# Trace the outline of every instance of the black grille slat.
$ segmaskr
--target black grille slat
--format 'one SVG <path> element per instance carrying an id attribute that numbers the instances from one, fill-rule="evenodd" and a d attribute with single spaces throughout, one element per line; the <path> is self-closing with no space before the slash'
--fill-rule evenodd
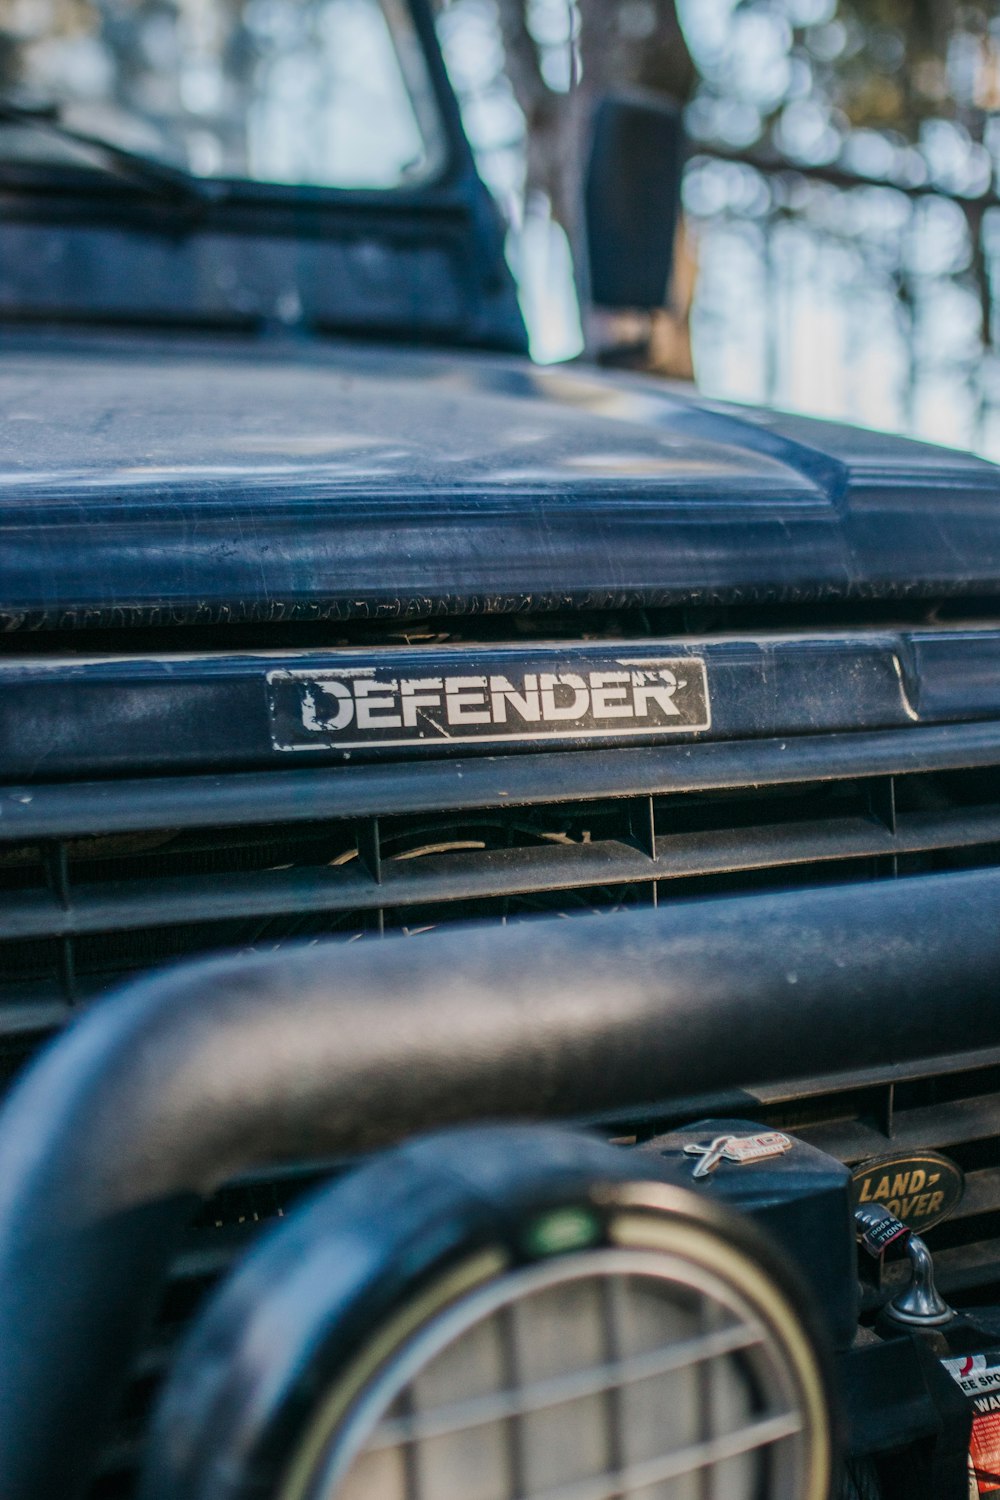
<path id="1" fill-rule="evenodd" d="M 966 1174 L 965 1193 L 961 1203 L 951 1216 L 952 1220 L 971 1217 L 979 1214 L 994 1213 L 1000 1210 L 1000 1167 L 992 1167 Z"/>
<path id="2" fill-rule="evenodd" d="M 1000 844 L 1000 809 L 971 809 L 955 815 L 913 814 L 898 818 L 895 834 L 871 818 L 844 818 L 657 836 L 655 858 L 631 844 L 611 840 L 551 846 L 484 850 L 480 853 L 444 853 L 420 860 L 386 860 L 376 850 L 346 867 L 299 868 L 209 877 L 192 876 L 135 882 L 135 890 L 116 883 L 71 887 L 61 901 L 42 889 L 9 893 L 0 912 L 0 939 L 57 937 L 261 916 L 377 909 L 603 885 L 684 878 Z"/>
<path id="3" fill-rule="evenodd" d="M 67 1003 L 53 996 L 52 998 L 32 998 L 0 1005 L 0 1038 L 52 1031 L 64 1025 L 72 1016 L 72 1009 Z"/>
<path id="4" fill-rule="evenodd" d="M 880 731 L 737 741 L 705 741 L 676 746 L 517 754 L 401 765 L 371 764 L 277 771 L 0 788 L 0 839 L 24 841 L 142 832 L 155 827 L 176 829 L 381 817 L 429 810 L 524 806 L 567 799 L 627 798 L 745 786 L 766 787 L 809 781 L 1000 765 L 1000 722 L 989 721 Z"/>
<path id="5" fill-rule="evenodd" d="M 947 1149 L 963 1142 L 986 1139 L 996 1135 L 1000 1126 L 1000 1093 L 962 1099 L 895 1113 L 891 1136 L 881 1134 L 862 1121 L 836 1121 L 815 1127 L 805 1126 L 798 1131 L 813 1144 L 851 1165 L 894 1149 L 921 1148 Z"/>
<path id="6" fill-rule="evenodd" d="M 993 1288 L 997 1279 L 997 1269 L 1000 1264 L 1000 1236 L 953 1248 L 937 1248 L 934 1255 L 935 1279 L 939 1290 L 949 1299 L 968 1301 L 974 1306 L 982 1288 Z M 906 1260 L 890 1261 L 885 1265 L 881 1285 L 877 1290 L 869 1288 L 863 1300 L 863 1307 L 869 1314 L 885 1303 L 907 1283 L 910 1273 Z"/>
<path id="7" fill-rule="evenodd" d="M 253 1241 L 260 1227 L 260 1221 L 255 1220 L 247 1224 L 222 1226 L 208 1234 L 203 1232 L 192 1236 L 189 1242 L 175 1257 L 171 1267 L 172 1282 L 214 1280 L 223 1274 Z"/>
<path id="8" fill-rule="evenodd" d="M 296 869 L 281 872 L 139 882 L 135 891 L 113 885 L 76 887 L 70 908 L 61 910 L 36 891 L 7 897 L 0 915 L 0 939 L 69 935 L 146 929 L 151 926 L 207 922 L 257 915 L 276 915 L 302 912 L 351 910 L 383 901 L 366 872 L 336 869 L 315 871 Z"/>
<path id="9" fill-rule="evenodd" d="M 948 1298 L 960 1294 L 968 1294 L 996 1284 L 1000 1259 L 1000 1236 L 953 1248 L 935 1250 L 936 1279 L 940 1288 Z M 899 1283 L 906 1279 L 908 1272 L 902 1267 L 895 1275 Z"/>

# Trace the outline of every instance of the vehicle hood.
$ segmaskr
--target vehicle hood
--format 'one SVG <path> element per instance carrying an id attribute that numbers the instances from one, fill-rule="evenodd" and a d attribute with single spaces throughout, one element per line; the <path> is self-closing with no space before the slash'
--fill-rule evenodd
<path id="1" fill-rule="evenodd" d="M 703 402 L 681 387 L 581 366 L 534 368 L 517 360 L 347 347 L 127 342 L 0 344 L 0 628 L 30 628 L 224 621 L 274 621 L 541 608 L 882 598 L 1000 592 L 1000 468 L 965 454 L 812 420 Z"/>

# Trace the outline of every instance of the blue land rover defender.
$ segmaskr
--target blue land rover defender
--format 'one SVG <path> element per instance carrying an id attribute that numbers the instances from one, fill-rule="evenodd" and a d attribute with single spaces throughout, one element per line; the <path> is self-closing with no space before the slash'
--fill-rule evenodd
<path id="1" fill-rule="evenodd" d="M 710 402 L 651 378 L 585 363 L 532 367 L 495 209 L 475 170 L 424 0 L 79 0 L 0 7 L 0 1068 L 0 1495 L 5 1500 L 955 1500 L 1000 1490 L 1000 471 L 981 459 L 863 431 Z M 588 196 L 592 262 L 629 302 L 631 153 L 664 129 L 663 107 L 641 98 L 608 104 Z"/>

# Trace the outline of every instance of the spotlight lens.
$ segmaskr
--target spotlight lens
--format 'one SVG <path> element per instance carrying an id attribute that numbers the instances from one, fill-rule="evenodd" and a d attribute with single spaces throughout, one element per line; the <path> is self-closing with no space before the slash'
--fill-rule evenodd
<path id="1" fill-rule="evenodd" d="M 587 1250 L 513 1271 L 457 1298 L 394 1349 L 321 1454 L 306 1489 L 308 1500 L 599 1500 L 697 1500 L 706 1493 L 724 1500 L 813 1500 L 825 1489 L 825 1414 L 817 1432 L 815 1394 L 804 1389 L 811 1377 L 794 1338 L 794 1319 L 783 1329 L 784 1304 L 750 1261 L 724 1247 L 719 1265 L 685 1248 L 672 1252 L 623 1247 Z"/>

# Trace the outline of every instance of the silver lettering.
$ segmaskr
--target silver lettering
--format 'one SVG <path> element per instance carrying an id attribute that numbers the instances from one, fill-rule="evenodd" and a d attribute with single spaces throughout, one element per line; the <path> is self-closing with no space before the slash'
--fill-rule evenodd
<path id="1" fill-rule="evenodd" d="M 589 709 L 589 693 L 582 677 L 572 673 L 558 674 L 540 674 L 542 714 L 544 721 L 573 720 L 583 717 Z M 557 688 L 573 695 L 570 703 L 556 701 Z"/>
<path id="2" fill-rule="evenodd" d="M 450 724 L 488 724 L 492 721 L 487 705 L 486 691 L 487 681 L 485 676 L 447 677 L 444 683 L 445 688 L 448 720 Z"/>
<path id="3" fill-rule="evenodd" d="M 356 710 L 358 727 L 379 729 L 403 727 L 400 715 L 392 711 L 396 706 L 395 694 L 398 690 L 398 681 L 391 681 L 383 684 L 372 681 L 358 681 L 355 685 Z"/>
<path id="4" fill-rule="evenodd" d="M 506 708 L 508 702 L 522 719 L 528 722 L 538 722 L 541 717 L 536 674 L 526 674 L 523 680 L 524 692 L 519 694 L 506 676 L 491 676 L 490 682 L 492 714 L 494 723 L 507 723 Z"/>
<path id="5" fill-rule="evenodd" d="M 402 680 L 400 686 L 401 692 L 402 722 L 405 727 L 414 728 L 417 723 L 419 709 L 426 708 L 433 708 L 441 706 L 442 678 L 427 678 L 423 679 Z"/>
<path id="6" fill-rule="evenodd" d="M 590 674 L 592 709 L 594 716 L 598 718 L 635 718 L 635 710 L 627 691 L 627 686 L 630 682 L 631 674 L 625 670 L 618 672 L 596 672 Z"/>
<path id="7" fill-rule="evenodd" d="M 632 674 L 636 713 L 639 717 L 648 715 L 650 711 L 648 705 L 650 699 L 657 703 L 663 713 L 674 716 L 680 716 L 680 711 L 673 701 L 673 697 L 679 686 L 674 673 L 668 669 L 660 669 L 655 673 L 659 681 L 649 681 L 651 674 L 644 672 L 636 672 Z"/>
<path id="8" fill-rule="evenodd" d="M 336 681 L 327 681 L 319 684 L 324 694 L 337 701 L 336 711 L 327 717 L 321 717 L 318 711 L 315 697 L 310 687 L 303 696 L 302 705 L 302 719 L 304 727 L 315 732 L 325 732 L 338 731 L 346 727 L 352 721 L 354 714 L 354 702 L 349 688 L 346 684 Z"/>

